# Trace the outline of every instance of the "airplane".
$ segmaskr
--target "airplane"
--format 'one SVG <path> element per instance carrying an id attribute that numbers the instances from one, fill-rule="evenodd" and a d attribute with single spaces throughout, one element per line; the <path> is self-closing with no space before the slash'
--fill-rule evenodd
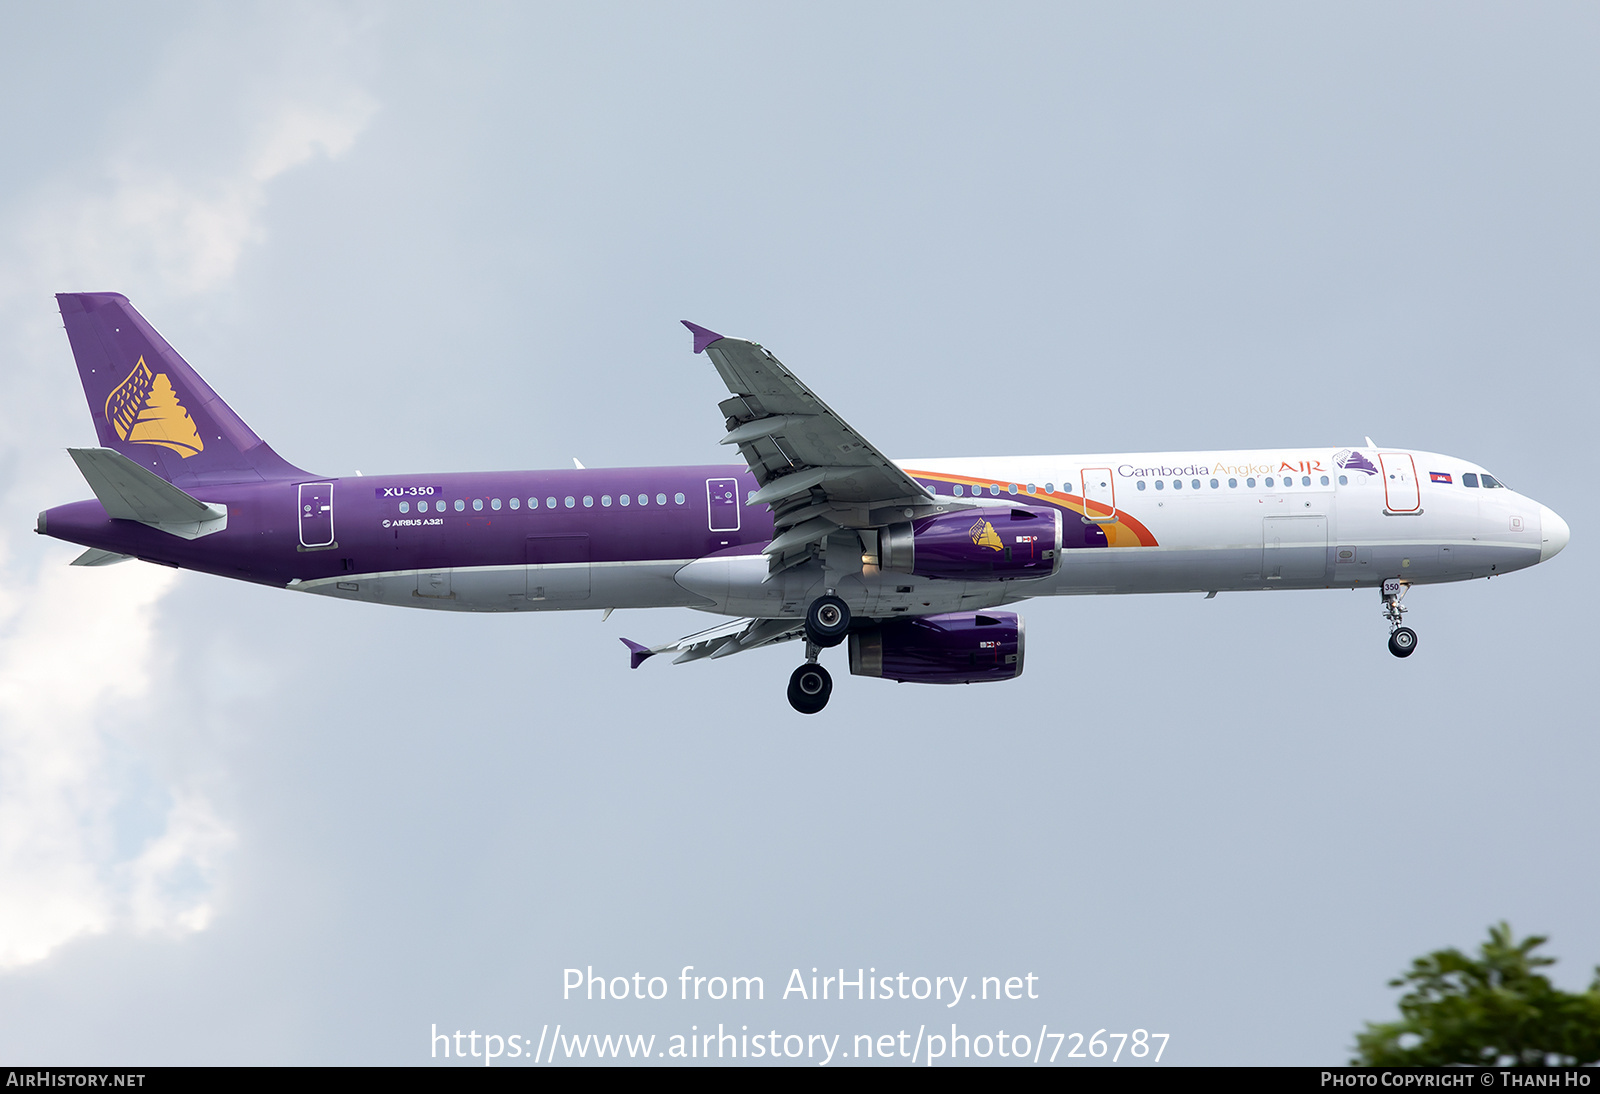
<path id="1" fill-rule="evenodd" d="M 344 600 L 439 610 L 527 612 L 684 606 L 734 618 L 717 626 L 654 647 L 626 639 L 631 669 L 664 652 L 680 661 L 714 659 L 790 641 L 804 641 L 805 658 L 788 682 L 788 702 L 804 715 L 822 711 L 834 687 L 820 654 L 844 643 L 851 674 L 903 682 L 965 684 L 1014 679 L 1024 671 L 1025 621 L 1004 607 L 1035 596 L 1344 588 L 1378 589 L 1393 655 L 1408 658 L 1418 645 L 1402 602 L 1411 586 L 1495 577 L 1550 559 L 1569 543 L 1568 524 L 1478 465 L 1447 455 L 1374 445 L 1225 451 L 889 460 L 762 346 L 685 321 L 695 354 L 706 354 L 730 393 L 717 407 L 743 464 L 341 477 L 311 474 L 285 461 L 245 423 L 119 293 L 67 293 L 56 296 L 100 443 L 68 450 L 96 497 L 40 512 L 35 531 L 87 548 L 72 565 L 99 566 L 133 559 Z"/>

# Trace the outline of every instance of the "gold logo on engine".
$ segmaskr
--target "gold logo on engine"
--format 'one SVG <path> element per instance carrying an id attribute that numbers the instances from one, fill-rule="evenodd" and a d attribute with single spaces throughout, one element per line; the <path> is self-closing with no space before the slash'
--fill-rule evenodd
<path id="1" fill-rule="evenodd" d="M 979 519 L 969 530 L 969 534 L 975 545 L 989 547 L 996 551 L 1003 551 L 1003 543 L 990 522 Z"/>
<path id="2" fill-rule="evenodd" d="M 193 420 L 181 403 L 166 374 L 153 374 L 141 356 L 128 377 L 109 395 L 105 407 L 105 418 L 121 439 L 129 443 L 160 445 L 178 453 L 183 459 L 203 451 L 203 444 Z"/>

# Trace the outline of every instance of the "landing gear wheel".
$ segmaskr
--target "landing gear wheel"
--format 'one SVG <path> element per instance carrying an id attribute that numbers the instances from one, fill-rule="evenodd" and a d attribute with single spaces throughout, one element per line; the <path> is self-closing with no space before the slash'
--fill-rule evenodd
<path id="1" fill-rule="evenodd" d="M 790 705 L 801 714 L 814 714 L 820 712 L 828 703 L 833 685 L 830 674 L 820 664 L 806 663 L 798 667 L 791 676 L 787 692 Z"/>
<path id="2" fill-rule="evenodd" d="M 1394 656 L 1402 658 L 1407 657 L 1413 653 L 1417 644 L 1417 634 L 1408 627 L 1399 627 L 1392 632 L 1388 644 L 1389 650 Z"/>
<path id="3" fill-rule="evenodd" d="M 808 608 L 804 625 L 807 639 L 819 648 L 830 648 L 839 644 L 846 637 L 851 621 L 850 609 L 844 600 L 834 595 L 825 595 L 813 601 Z"/>

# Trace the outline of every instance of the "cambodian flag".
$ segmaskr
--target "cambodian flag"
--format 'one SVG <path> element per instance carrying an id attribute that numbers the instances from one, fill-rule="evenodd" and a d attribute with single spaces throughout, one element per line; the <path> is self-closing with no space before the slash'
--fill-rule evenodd
<path id="1" fill-rule="evenodd" d="M 1452 474 L 1433 471 L 1430 475 L 1431 482 L 1435 483 L 1452 484 Z"/>

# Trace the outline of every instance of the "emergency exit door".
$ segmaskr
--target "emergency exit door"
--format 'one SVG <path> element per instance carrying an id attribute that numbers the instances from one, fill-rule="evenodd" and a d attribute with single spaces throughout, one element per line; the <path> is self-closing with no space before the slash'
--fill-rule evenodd
<path id="1" fill-rule="evenodd" d="M 1081 471 L 1081 480 L 1082 495 L 1085 500 L 1085 514 L 1088 519 L 1097 522 L 1110 522 L 1116 519 L 1114 488 L 1114 477 L 1111 468 L 1088 468 Z"/>
<path id="2" fill-rule="evenodd" d="M 707 479 L 708 522 L 709 530 L 719 532 L 740 530 L 740 509 L 738 495 L 738 480 L 734 478 Z"/>

